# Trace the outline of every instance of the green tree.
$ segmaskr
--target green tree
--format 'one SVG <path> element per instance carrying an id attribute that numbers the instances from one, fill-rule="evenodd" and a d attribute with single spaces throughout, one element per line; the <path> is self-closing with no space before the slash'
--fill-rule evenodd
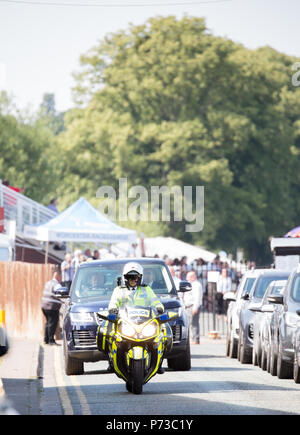
<path id="1" fill-rule="evenodd" d="M 201 233 L 185 233 L 185 222 L 154 223 L 147 226 L 147 231 L 153 234 L 158 229 L 164 233 L 215 249 L 221 248 L 233 252 L 238 247 L 243 247 L 248 255 L 262 263 L 268 260 L 266 247 L 270 235 L 280 235 L 296 223 L 300 207 L 294 199 L 299 192 L 299 176 L 294 176 L 299 160 L 299 89 L 291 87 L 291 66 L 295 60 L 268 47 L 250 50 L 229 40 L 212 35 L 206 27 L 204 19 L 187 17 L 178 20 L 174 17 L 158 17 L 149 20 L 142 26 L 130 26 L 128 30 L 109 35 L 85 55 L 81 57 L 81 70 L 76 76 L 75 97 L 81 108 L 75 109 L 66 118 L 66 131 L 59 136 L 59 147 L 69 188 L 61 187 L 61 194 L 68 203 L 84 191 L 94 202 L 97 188 L 105 183 L 116 187 L 119 177 L 127 177 L 129 185 L 142 185 L 148 188 L 152 185 L 205 186 L 205 226 Z M 144 228 L 141 222 L 137 228 Z"/>
<path id="2" fill-rule="evenodd" d="M 51 162 L 53 162 L 53 136 L 48 129 L 41 127 L 37 122 L 27 119 L 25 122 L 20 112 L 17 112 L 13 101 L 3 92 L 0 98 L 0 147 L 1 151 L 0 164 L 0 172 L 2 180 L 8 179 L 13 186 L 21 187 L 25 187 L 25 194 L 29 197 L 39 202 L 46 203 L 48 199 L 47 195 L 51 196 L 55 190 L 56 173 L 54 171 Z"/>
<path id="3" fill-rule="evenodd" d="M 57 112 L 56 110 L 55 95 L 52 93 L 44 93 L 43 98 L 38 116 L 40 121 L 43 121 L 46 126 L 56 135 L 57 135 L 64 130 L 64 120 L 65 112 Z"/>

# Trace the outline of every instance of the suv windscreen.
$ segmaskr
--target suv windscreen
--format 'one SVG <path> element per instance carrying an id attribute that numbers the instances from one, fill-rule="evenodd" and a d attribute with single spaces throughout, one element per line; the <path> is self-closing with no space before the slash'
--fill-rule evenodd
<path id="1" fill-rule="evenodd" d="M 254 278 L 247 278 L 243 289 L 242 296 L 243 296 L 248 293 L 249 294 L 254 282 L 256 278 L 252 277 Z"/>
<path id="2" fill-rule="evenodd" d="M 296 302 L 300 302 L 300 275 L 297 274 L 295 277 L 295 278 L 292 285 L 291 295 L 292 299 Z"/>
<path id="3" fill-rule="evenodd" d="M 257 281 L 254 289 L 253 296 L 254 297 L 258 299 L 262 299 L 265 293 L 267 288 L 272 281 L 277 281 L 287 279 L 288 275 L 288 274 L 284 275 L 279 275 L 273 276 L 275 275 L 265 276 L 260 276 Z"/>
<path id="4" fill-rule="evenodd" d="M 114 289 L 118 284 L 118 278 L 122 276 L 122 274 L 124 263 L 115 262 L 110 264 L 100 264 L 96 266 L 84 267 L 78 269 L 71 288 L 71 298 L 74 299 L 96 298 L 100 300 L 106 300 L 110 299 Z M 169 295 L 174 288 L 169 273 L 165 265 L 157 263 L 158 264 L 142 264 L 143 270 L 143 283 L 149 285 L 157 295 Z"/>

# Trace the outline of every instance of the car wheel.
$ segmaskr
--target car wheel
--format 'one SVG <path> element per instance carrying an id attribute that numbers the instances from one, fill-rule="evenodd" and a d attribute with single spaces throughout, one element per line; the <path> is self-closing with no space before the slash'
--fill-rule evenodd
<path id="1" fill-rule="evenodd" d="M 297 352 L 295 348 L 294 358 L 293 375 L 293 376 L 295 383 L 300 383 L 300 367 L 299 365 L 297 353 Z"/>
<path id="2" fill-rule="evenodd" d="M 69 355 L 64 341 L 64 353 L 65 371 L 66 375 L 70 376 L 73 375 L 82 375 L 84 372 L 84 363 L 81 361 L 74 359 L 72 359 Z"/>
<path id="3" fill-rule="evenodd" d="M 270 372 L 270 344 L 268 340 L 267 344 L 268 342 L 267 346 L 266 359 L 266 370 L 269 374 Z"/>
<path id="4" fill-rule="evenodd" d="M 233 336 L 233 332 L 232 332 L 231 336 L 229 352 L 229 357 L 232 358 L 237 358 L 238 350 L 238 344 L 236 340 Z"/>
<path id="5" fill-rule="evenodd" d="M 191 368 L 191 361 L 190 346 L 190 342 L 188 337 L 188 344 L 186 350 L 180 354 L 180 355 L 175 358 L 168 359 L 168 368 L 169 368 L 176 371 L 189 371 Z"/>
<path id="6" fill-rule="evenodd" d="M 282 344 L 280 340 L 279 341 L 278 351 L 277 366 L 277 375 L 279 379 L 288 379 L 292 378 L 293 373 L 292 370 L 292 366 L 284 361 L 283 359 L 283 355 Z"/>
<path id="7" fill-rule="evenodd" d="M 275 347 L 275 344 L 272 340 L 269 344 L 269 371 L 272 376 L 276 376 L 277 374 L 277 355 Z"/>
<path id="8" fill-rule="evenodd" d="M 227 331 L 226 340 L 226 356 L 229 356 L 230 352 L 231 341 L 230 339 L 231 335 L 231 331 Z M 228 327 L 229 329 L 229 326 Z"/>
<path id="9" fill-rule="evenodd" d="M 243 332 L 241 331 L 240 330 L 239 343 L 239 360 L 241 363 L 242 364 L 247 364 L 251 363 L 252 357 L 251 353 L 248 350 L 245 344 Z"/>
<path id="10" fill-rule="evenodd" d="M 261 358 L 261 363 L 260 365 L 261 369 L 265 371 L 267 368 L 267 357 L 266 352 L 264 346 L 262 347 Z"/>
<path id="11" fill-rule="evenodd" d="M 257 352 L 256 353 L 255 347 L 253 347 L 252 356 L 252 363 L 254 366 L 258 366 L 259 364 Z"/>

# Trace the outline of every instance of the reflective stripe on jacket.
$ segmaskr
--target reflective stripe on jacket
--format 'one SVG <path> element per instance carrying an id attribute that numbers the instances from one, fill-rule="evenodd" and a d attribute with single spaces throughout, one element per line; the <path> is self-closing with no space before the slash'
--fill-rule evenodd
<path id="1" fill-rule="evenodd" d="M 151 306 L 156 308 L 161 307 L 164 311 L 164 306 L 153 291 L 149 286 L 144 287 L 139 285 L 136 290 L 130 290 L 126 287 L 116 287 L 113 292 L 109 305 L 108 309 L 119 308 L 125 305 L 138 306 L 136 305 L 147 306 Z"/>
<path id="2" fill-rule="evenodd" d="M 54 290 L 61 287 L 59 283 L 56 279 L 52 279 L 46 283 L 44 288 L 42 297 L 41 306 L 42 309 L 53 310 L 59 310 L 62 303 L 62 301 L 55 296 Z"/>

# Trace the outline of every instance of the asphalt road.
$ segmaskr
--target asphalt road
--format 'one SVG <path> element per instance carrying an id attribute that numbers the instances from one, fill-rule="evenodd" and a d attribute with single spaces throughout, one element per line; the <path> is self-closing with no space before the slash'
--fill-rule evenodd
<path id="1" fill-rule="evenodd" d="M 176 372 L 166 370 L 164 374 L 155 376 L 149 383 L 144 386 L 142 395 L 132 395 L 125 390 L 125 383 L 114 375 L 106 372 L 107 362 L 85 364 L 85 373 L 81 376 L 65 376 L 63 366 L 62 347 L 44 346 L 43 351 L 44 372 L 41 399 L 41 414 L 46 415 L 60 414 L 71 415 L 99 415 L 120 416 L 133 415 L 137 416 L 150 415 L 162 419 L 166 416 L 172 416 L 176 419 L 174 425 L 187 425 L 181 429 L 188 429 L 188 419 L 183 417 L 194 415 L 271 415 L 300 414 L 300 385 L 295 384 L 293 380 L 281 380 L 251 365 L 242 365 L 235 359 L 231 359 L 225 356 L 225 345 L 223 341 L 205 339 L 200 345 L 192 346 L 192 369 L 187 372 Z M 117 424 L 118 419 L 112 419 L 113 424 Z"/>

